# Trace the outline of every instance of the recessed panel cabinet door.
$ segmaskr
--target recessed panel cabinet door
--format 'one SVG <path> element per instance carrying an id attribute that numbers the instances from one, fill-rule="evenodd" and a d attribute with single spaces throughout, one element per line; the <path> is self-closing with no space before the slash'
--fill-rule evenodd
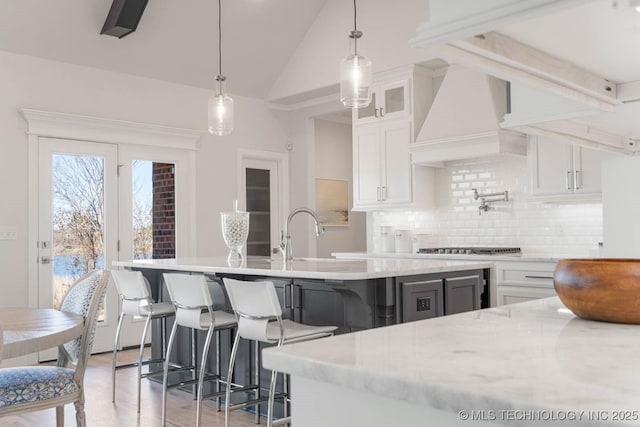
<path id="1" fill-rule="evenodd" d="M 572 146 L 560 140 L 548 138 L 537 138 L 537 141 L 531 143 L 529 156 L 532 156 L 532 194 L 541 196 L 546 195 L 569 194 L 573 192 Z"/>
<path id="2" fill-rule="evenodd" d="M 385 152 L 383 157 L 386 162 L 383 171 L 383 180 L 382 199 L 385 204 L 410 204 L 412 201 L 411 165 L 408 149 L 411 131 L 410 128 L 410 121 L 406 120 L 399 120 L 382 125 L 382 136 Z"/>
<path id="3" fill-rule="evenodd" d="M 444 315 L 443 294 L 443 283 L 442 279 L 417 280 L 410 280 L 403 278 L 399 278 L 398 283 L 400 284 L 402 299 L 402 323 L 406 322 L 427 319 Z"/>
<path id="4" fill-rule="evenodd" d="M 471 275 L 444 279 L 445 299 L 445 314 L 447 315 L 480 309 L 480 299 L 481 281 L 482 279 L 480 275 Z"/>
<path id="5" fill-rule="evenodd" d="M 371 205 L 379 203 L 381 191 L 381 165 L 382 163 L 379 133 L 379 126 L 376 124 L 369 126 L 360 126 L 355 133 L 353 166 L 354 170 L 354 206 L 362 206 Z"/>
<path id="6" fill-rule="evenodd" d="M 575 181 L 576 193 L 601 193 L 602 189 L 602 185 L 601 180 L 602 176 L 601 171 L 601 164 L 603 155 L 602 151 L 593 150 L 585 148 L 574 146 L 574 152 L 575 170 L 576 176 Z"/>

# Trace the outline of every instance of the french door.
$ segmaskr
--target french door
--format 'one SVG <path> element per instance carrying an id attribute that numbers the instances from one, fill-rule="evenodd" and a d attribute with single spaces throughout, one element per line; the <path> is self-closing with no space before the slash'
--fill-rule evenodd
<path id="1" fill-rule="evenodd" d="M 46 138 L 40 138 L 39 149 L 39 224 L 38 307 L 58 307 L 64 294 L 71 284 L 89 270 L 108 267 L 117 259 L 118 213 L 112 208 L 117 205 L 117 145 L 85 143 L 76 141 Z M 95 352 L 109 350 L 108 337 L 113 336 L 117 322 L 118 308 L 117 294 L 113 286 L 108 286 L 104 307 L 101 311 L 93 348 Z M 53 359 L 58 353 L 53 349 L 40 354 L 40 360 Z"/>
<path id="2" fill-rule="evenodd" d="M 185 247 L 189 233 L 181 224 L 190 221 L 180 221 L 180 213 L 190 201 L 187 179 L 180 179 L 189 169 L 189 156 L 183 150 L 142 146 L 77 141 L 40 137 L 38 144 L 39 172 L 38 177 L 39 233 L 38 302 L 39 307 L 56 307 L 70 284 L 87 271 L 96 268 L 112 268 L 112 261 L 139 258 L 173 258 L 180 249 Z M 93 352 L 112 351 L 118 315 L 118 299 L 115 287 L 111 284 L 108 289 L 93 345 Z M 143 325 L 142 319 L 128 319 L 128 324 L 122 327 L 121 346 L 138 345 Z M 41 360 L 55 358 L 55 351 L 39 355 Z"/>

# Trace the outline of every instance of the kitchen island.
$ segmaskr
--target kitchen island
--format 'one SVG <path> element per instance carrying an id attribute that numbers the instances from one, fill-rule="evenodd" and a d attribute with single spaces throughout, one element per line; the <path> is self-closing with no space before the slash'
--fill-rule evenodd
<path id="1" fill-rule="evenodd" d="M 296 258 L 285 264 L 281 257 L 270 259 L 258 257 L 247 259 L 239 266 L 231 266 L 226 258 L 221 257 L 207 258 L 151 259 L 127 261 L 114 261 L 113 266 L 128 268 L 196 272 L 208 274 L 240 274 L 289 278 L 294 277 L 313 279 L 351 280 L 372 279 L 400 276 L 481 269 L 491 267 L 491 263 L 466 260 L 462 261 L 429 260 L 421 259 L 410 260 L 404 259 L 371 259 L 367 260 L 326 258 Z"/>
<path id="2" fill-rule="evenodd" d="M 488 303 L 488 272 L 493 264 L 487 262 L 384 259 L 355 260 L 319 259 L 297 259 L 285 264 L 282 260 L 250 259 L 242 266 L 229 266 L 225 258 L 141 260 L 122 262 L 114 262 L 114 266 L 140 270 L 151 283 L 155 300 L 169 300 L 161 277 L 164 272 L 204 273 L 208 278 L 216 309 L 231 310 L 221 283 L 224 277 L 250 281 L 273 280 L 283 311 L 283 317 L 311 325 L 333 325 L 338 327 L 336 333 L 341 334 L 411 321 L 478 309 Z M 193 358 L 192 347 L 200 354 L 204 340 L 196 334 L 195 343 L 190 334 L 178 332 L 176 351 L 171 356 L 172 362 L 187 366 Z M 254 366 L 256 348 L 242 342 L 234 373 L 238 382 L 245 383 L 256 374 Z M 231 345 L 231 333 L 223 330 L 221 347 L 223 373 L 226 369 L 226 363 Z M 154 328 L 152 336 L 152 356 L 156 357 L 162 354 L 161 341 L 162 328 Z M 261 384 L 268 384 L 269 370 L 260 370 Z M 209 355 L 216 355 L 213 349 Z"/>
<path id="3" fill-rule="evenodd" d="M 574 316 L 556 297 L 381 328 L 264 350 L 263 366 L 290 374 L 292 389 L 292 420 L 297 427 L 326 426 L 401 426 L 536 425 L 640 425 L 640 408 L 636 399 L 640 392 L 640 367 L 636 361 L 640 350 L 640 325 L 625 325 L 582 320 Z"/>
<path id="4" fill-rule="evenodd" d="M 181 259 L 138 260 L 114 262 L 114 266 L 140 270 L 154 286 L 154 300 L 167 300 L 163 290 L 161 273 L 169 271 L 203 273 L 213 282 L 220 284 L 223 277 L 230 277 L 243 280 L 273 280 L 279 294 L 285 317 L 309 324 L 327 324 L 339 326 L 339 333 L 359 330 L 476 309 L 488 305 L 488 270 L 493 264 L 486 262 L 388 259 L 344 260 L 325 258 L 303 258 L 284 263 L 280 258 L 273 260 L 259 258 L 246 260 L 241 266 L 229 266 L 225 258 L 187 258 Z M 225 306 L 225 294 L 214 287 L 212 293 L 221 306 Z M 407 298 L 422 298 L 423 306 L 421 310 L 414 304 L 405 303 Z"/>

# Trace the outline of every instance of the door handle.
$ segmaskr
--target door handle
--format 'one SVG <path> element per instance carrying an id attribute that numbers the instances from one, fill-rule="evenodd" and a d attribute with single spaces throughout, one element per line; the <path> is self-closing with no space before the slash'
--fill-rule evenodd
<path id="1" fill-rule="evenodd" d="M 374 110 L 374 114 L 377 119 L 379 117 L 378 110 L 376 107 Z"/>
<path id="2" fill-rule="evenodd" d="M 377 187 L 377 201 L 381 201 L 381 187 Z"/>
<path id="3" fill-rule="evenodd" d="M 577 170 L 575 170 L 574 173 L 574 189 L 577 190 L 581 189 L 582 184 L 581 181 L 581 171 Z"/>
<path id="4" fill-rule="evenodd" d="M 284 286 L 285 295 L 284 297 L 285 309 L 289 309 L 293 308 L 293 307 L 292 284 L 288 283 L 287 282 Z"/>
<path id="5" fill-rule="evenodd" d="M 383 107 L 380 107 L 380 117 L 384 117 L 384 111 Z"/>
<path id="6" fill-rule="evenodd" d="M 52 257 L 48 256 L 41 256 L 40 259 L 40 263 L 43 264 L 51 264 L 53 260 L 52 261 Z"/>

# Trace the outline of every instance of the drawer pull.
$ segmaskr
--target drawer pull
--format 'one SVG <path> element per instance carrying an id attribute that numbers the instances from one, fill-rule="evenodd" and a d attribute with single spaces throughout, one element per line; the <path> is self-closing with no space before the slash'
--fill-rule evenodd
<path id="1" fill-rule="evenodd" d="M 525 278 L 532 279 L 553 279 L 553 277 L 547 276 L 539 276 L 529 275 L 525 275 Z"/>

